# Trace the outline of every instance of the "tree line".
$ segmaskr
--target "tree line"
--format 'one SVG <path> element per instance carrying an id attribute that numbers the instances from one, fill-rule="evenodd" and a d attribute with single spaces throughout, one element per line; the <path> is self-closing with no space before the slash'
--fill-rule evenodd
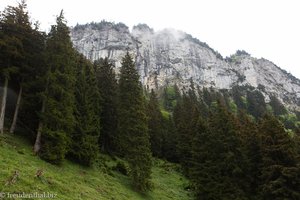
<path id="1" fill-rule="evenodd" d="M 225 95 L 218 92 L 208 92 L 204 90 L 198 91 L 200 95 L 196 95 L 192 84 L 190 89 L 181 95 L 178 93 L 177 103 L 174 108 L 173 114 L 177 137 L 177 158 L 183 169 L 184 174 L 190 178 L 195 193 L 196 199 L 290 199 L 300 199 L 300 179 L 299 128 L 292 132 L 288 131 L 280 120 L 271 112 L 266 111 L 262 116 L 256 118 L 244 109 L 236 109 L 227 101 L 231 101 Z M 206 98 L 208 94 L 211 98 Z"/>
<path id="2" fill-rule="evenodd" d="M 128 51 L 122 60 L 119 78 L 117 79 L 114 70 L 114 65 L 106 58 L 91 62 L 73 48 L 68 28 L 62 11 L 48 34 L 39 31 L 38 23 L 32 24 L 27 11 L 26 2 L 22 1 L 17 7 L 8 6 L 1 14 L 0 23 L 0 80 L 3 87 L 1 96 L 0 129 L 1 135 L 6 131 L 22 135 L 32 142 L 34 153 L 42 159 L 59 166 L 66 158 L 86 166 L 91 166 L 100 152 L 122 157 L 128 162 L 133 188 L 144 193 L 152 188 L 151 177 L 152 156 L 181 164 L 183 172 L 191 181 L 191 187 L 194 191 L 196 199 L 300 199 L 300 153 L 299 130 L 294 123 L 283 123 L 278 118 L 287 114 L 287 111 L 276 97 L 271 97 L 268 106 L 264 101 L 262 94 L 253 89 L 236 87 L 232 88 L 231 93 L 215 91 L 211 89 L 195 87 L 192 80 L 189 88 L 180 89 L 176 86 L 166 87 L 162 91 L 144 90 L 141 84 L 132 55 Z M 8 87 L 17 92 L 17 97 L 13 107 L 7 105 Z M 287 130 L 287 124 L 291 124 L 292 131 Z"/>

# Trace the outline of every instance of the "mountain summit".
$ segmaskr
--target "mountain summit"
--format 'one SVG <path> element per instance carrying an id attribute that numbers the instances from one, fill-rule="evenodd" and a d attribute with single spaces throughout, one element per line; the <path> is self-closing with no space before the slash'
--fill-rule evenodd
<path id="1" fill-rule="evenodd" d="M 115 64 L 117 74 L 121 65 L 121 58 L 129 51 L 135 58 L 141 81 L 143 85 L 150 89 L 152 88 L 159 89 L 168 85 L 172 85 L 176 84 L 181 88 L 187 88 L 192 80 L 195 85 L 201 87 L 221 89 L 230 89 L 235 86 L 249 86 L 261 91 L 264 95 L 267 102 L 270 96 L 275 96 L 290 108 L 297 109 L 300 107 L 300 80 L 280 68 L 270 61 L 262 58 L 258 59 L 250 56 L 247 52 L 238 50 L 235 54 L 225 59 L 216 51 L 211 48 L 205 43 L 184 32 L 172 29 L 165 29 L 156 32 L 144 23 L 133 27 L 132 31 L 123 23 L 114 23 L 103 21 L 101 22 L 75 26 L 71 31 L 71 37 L 74 45 L 77 50 L 91 60 L 107 57 Z"/>

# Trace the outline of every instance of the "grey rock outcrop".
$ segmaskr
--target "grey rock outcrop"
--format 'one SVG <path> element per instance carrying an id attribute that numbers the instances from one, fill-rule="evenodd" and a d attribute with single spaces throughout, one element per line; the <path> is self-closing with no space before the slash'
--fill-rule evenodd
<path id="1" fill-rule="evenodd" d="M 131 32 L 127 26 L 121 23 L 117 24 L 103 21 L 100 23 L 94 23 L 83 25 L 78 25 L 71 30 L 71 37 L 74 45 L 77 50 L 91 60 L 107 57 L 115 64 L 117 74 L 121 65 L 122 57 L 129 51 L 134 56 L 137 68 L 141 77 L 141 82 L 148 88 L 161 88 L 167 85 L 173 85 L 176 83 L 181 88 L 189 86 L 191 79 L 197 85 L 201 87 L 213 87 L 219 89 L 229 89 L 235 85 L 248 85 L 259 89 L 265 96 L 267 101 L 270 94 L 275 95 L 283 102 L 289 106 L 299 107 L 300 93 L 300 81 L 271 62 L 263 58 L 257 59 L 242 51 L 224 60 L 221 55 L 206 44 L 181 31 L 170 29 L 166 29 L 156 32 L 145 24 L 141 24 L 134 26 Z"/>

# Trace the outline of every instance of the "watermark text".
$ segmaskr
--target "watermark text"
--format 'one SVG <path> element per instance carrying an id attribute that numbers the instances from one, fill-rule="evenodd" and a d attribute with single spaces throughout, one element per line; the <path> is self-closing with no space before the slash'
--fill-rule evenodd
<path id="1" fill-rule="evenodd" d="M 0 199 L 54 199 L 58 196 L 57 195 L 56 193 L 46 192 L 34 192 L 30 193 L 22 192 L 18 193 L 6 192 L 0 192 Z"/>

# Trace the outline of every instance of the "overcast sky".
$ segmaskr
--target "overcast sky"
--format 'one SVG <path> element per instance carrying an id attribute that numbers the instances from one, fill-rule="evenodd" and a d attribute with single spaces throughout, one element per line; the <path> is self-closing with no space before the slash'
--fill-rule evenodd
<path id="1" fill-rule="evenodd" d="M 174 28 L 188 33 L 206 43 L 225 57 L 234 53 L 238 49 L 246 51 L 255 57 L 259 58 L 263 57 L 273 62 L 280 67 L 291 73 L 298 78 L 300 78 L 300 0 L 72 0 L 27 0 L 29 12 L 33 20 L 40 21 L 42 30 L 49 30 L 60 10 L 64 9 L 66 18 L 69 26 L 75 26 L 77 23 L 82 24 L 94 21 L 99 22 L 104 19 L 108 21 L 118 22 L 122 22 L 131 28 L 138 23 L 146 23 L 155 30 L 159 30 L 165 28 Z M 16 5 L 17 0 L 0 0 L 0 8 L 1 12 L 7 5 Z"/>

